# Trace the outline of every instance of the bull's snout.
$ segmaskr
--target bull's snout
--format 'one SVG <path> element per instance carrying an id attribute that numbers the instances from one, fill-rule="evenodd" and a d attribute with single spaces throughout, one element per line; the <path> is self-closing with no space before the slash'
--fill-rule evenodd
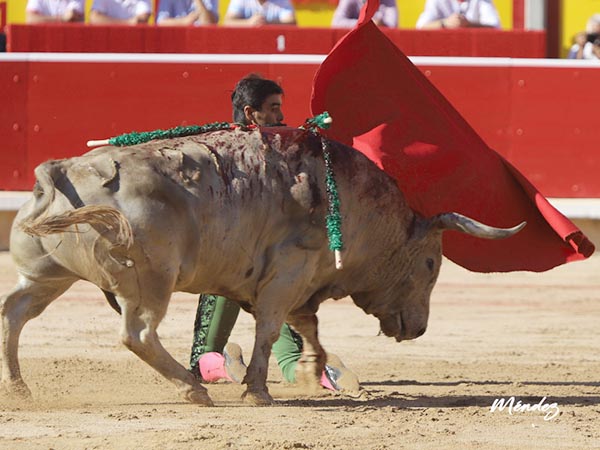
<path id="1" fill-rule="evenodd" d="M 398 335 L 394 336 L 397 342 L 401 342 L 402 341 L 415 339 L 421 336 L 425 333 L 427 328 L 425 326 L 415 333 L 403 332 Z"/>
<path id="2" fill-rule="evenodd" d="M 402 314 L 398 314 L 380 318 L 380 323 L 381 331 L 387 336 L 395 338 L 397 342 L 415 339 L 423 335 L 426 331 L 427 327 L 426 322 L 424 325 L 422 320 L 417 320 L 413 317 L 407 321 Z"/>

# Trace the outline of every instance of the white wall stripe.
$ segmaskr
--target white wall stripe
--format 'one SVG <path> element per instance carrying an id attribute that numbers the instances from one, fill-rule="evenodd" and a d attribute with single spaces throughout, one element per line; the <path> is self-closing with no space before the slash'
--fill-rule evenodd
<path id="1" fill-rule="evenodd" d="M 161 54 L 139 53 L 0 53 L 0 62 L 59 62 L 106 63 L 144 63 L 227 64 L 321 64 L 326 55 L 306 54 Z M 450 66 L 473 67 L 526 67 L 600 69 L 600 61 L 583 60 L 516 58 L 468 57 L 438 57 L 416 56 L 410 58 L 413 63 L 419 66 Z"/>
<path id="2" fill-rule="evenodd" d="M 242 63 L 251 64 L 320 64 L 326 55 L 278 54 L 162 54 L 140 53 L 4 53 L 0 53 L 0 61 L 59 62 L 106 63 L 108 62 L 127 63 L 197 63 L 238 64 Z"/>

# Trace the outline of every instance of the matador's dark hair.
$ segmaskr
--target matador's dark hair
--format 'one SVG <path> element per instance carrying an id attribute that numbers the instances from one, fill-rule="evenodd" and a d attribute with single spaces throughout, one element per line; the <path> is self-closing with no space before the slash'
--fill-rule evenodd
<path id="1" fill-rule="evenodd" d="M 247 104 L 256 110 L 260 110 L 267 97 L 274 94 L 283 94 L 283 90 L 279 84 L 272 80 L 266 79 L 257 74 L 249 74 L 238 82 L 231 96 L 232 101 L 233 117 L 233 122 L 249 125 L 244 113 L 244 108 Z"/>

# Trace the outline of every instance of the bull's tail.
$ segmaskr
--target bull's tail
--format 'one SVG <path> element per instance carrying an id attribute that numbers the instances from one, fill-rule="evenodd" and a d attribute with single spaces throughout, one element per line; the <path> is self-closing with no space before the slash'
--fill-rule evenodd
<path id="1" fill-rule="evenodd" d="M 120 211 L 113 207 L 104 205 L 89 205 L 76 209 L 67 211 L 61 214 L 50 216 L 43 215 L 32 218 L 28 218 L 22 221 L 19 226 L 26 233 L 32 236 L 45 236 L 58 233 L 68 232 L 81 232 L 77 228 L 73 229 L 69 229 L 69 227 L 83 224 L 88 224 L 92 226 L 100 226 L 112 231 L 117 235 L 113 243 L 116 246 L 124 246 L 128 249 L 133 243 L 133 234 L 131 226 L 128 220 Z"/>

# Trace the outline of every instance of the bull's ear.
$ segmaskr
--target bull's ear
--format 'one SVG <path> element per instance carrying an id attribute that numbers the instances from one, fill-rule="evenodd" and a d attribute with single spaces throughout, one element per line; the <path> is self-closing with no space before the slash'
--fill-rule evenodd
<path id="1" fill-rule="evenodd" d="M 436 215 L 429 219 L 430 228 L 440 230 L 453 230 L 465 233 L 476 237 L 488 239 L 503 239 L 512 236 L 521 230 L 527 223 L 523 222 L 511 228 L 501 228 L 489 226 L 463 215 L 453 212 Z"/>

